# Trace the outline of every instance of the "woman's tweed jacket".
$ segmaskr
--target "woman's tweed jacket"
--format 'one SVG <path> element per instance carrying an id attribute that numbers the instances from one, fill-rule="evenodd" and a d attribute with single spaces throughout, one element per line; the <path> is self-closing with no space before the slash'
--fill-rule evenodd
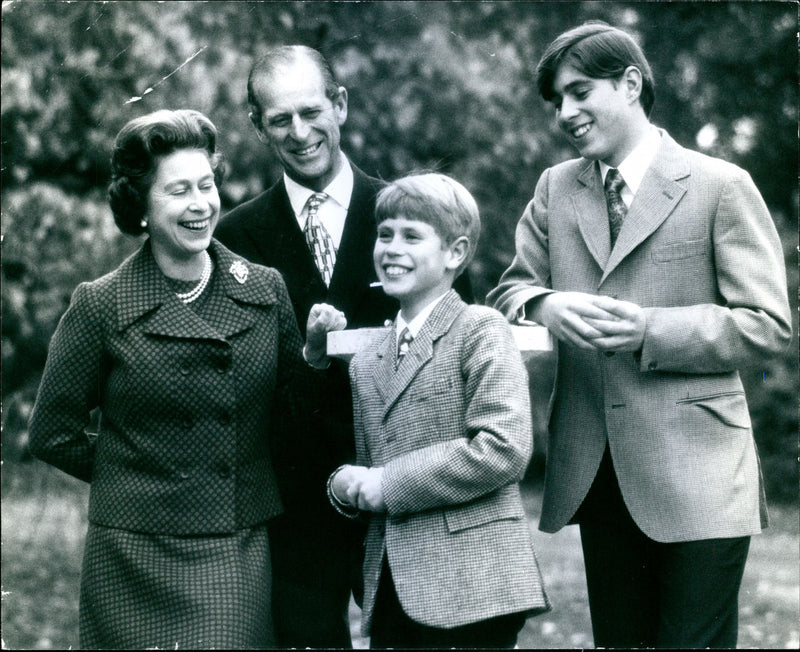
<path id="1" fill-rule="evenodd" d="M 487 307 L 466 305 L 452 290 L 436 305 L 396 370 L 396 343 L 395 328 L 354 356 L 350 369 L 353 388 L 357 456 L 360 465 L 384 468 L 382 487 L 388 512 L 370 515 L 364 564 L 363 634 L 369 632 L 384 555 L 388 561 L 399 600 L 405 612 L 415 621 L 433 627 L 450 628 L 516 612 L 536 613 L 550 609 L 532 546 L 518 485 L 532 453 L 532 433 L 527 376 L 510 328 L 499 313 Z"/>
<path id="2" fill-rule="evenodd" d="M 148 242 L 111 274 L 79 286 L 54 335 L 30 426 L 30 448 L 34 455 L 76 477 L 92 483 L 88 515 L 91 523 L 146 533 L 185 535 L 229 533 L 267 521 L 283 511 L 272 468 L 268 437 L 274 404 L 293 377 L 308 373 L 301 354 L 301 341 L 284 282 L 277 271 L 249 263 L 213 240 L 209 250 L 216 267 L 205 321 L 172 294 L 154 259 Z M 85 431 L 93 408 L 100 407 L 99 436 L 90 438 Z"/>

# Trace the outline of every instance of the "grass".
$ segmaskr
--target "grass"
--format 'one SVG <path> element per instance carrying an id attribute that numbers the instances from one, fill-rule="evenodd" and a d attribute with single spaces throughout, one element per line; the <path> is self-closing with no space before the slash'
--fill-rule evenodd
<path id="1" fill-rule="evenodd" d="M 3 467 L 2 479 L 2 649 L 65 649 L 78 647 L 77 615 L 79 578 L 86 523 L 88 487 L 38 463 Z M 797 506 L 772 506 L 772 528 L 753 538 L 740 596 L 740 625 L 739 648 L 800 648 L 800 537 Z M 554 608 L 550 613 L 529 620 L 519 638 L 520 648 L 571 648 L 592 647 L 592 640 L 578 529 L 570 526 L 551 536 L 536 530 L 541 495 L 536 488 L 529 485 L 525 490 L 526 506 L 539 561 Z M 368 647 L 368 640 L 358 638 L 358 608 L 352 605 L 352 627 L 355 647 Z"/>

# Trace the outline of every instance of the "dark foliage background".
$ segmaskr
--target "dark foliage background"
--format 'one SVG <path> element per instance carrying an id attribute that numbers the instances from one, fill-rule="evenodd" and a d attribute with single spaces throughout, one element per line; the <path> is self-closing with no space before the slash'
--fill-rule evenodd
<path id="1" fill-rule="evenodd" d="M 116 266 L 138 243 L 117 233 L 104 197 L 109 173 L 108 160 L 114 135 L 128 119 L 159 108 L 196 108 L 207 114 L 219 128 L 230 174 L 221 194 L 228 209 L 270 185 L 280 170 L 257 140 L 246 115 L 245 81 L 252 60 L 274 44 L 300 42 L 322 49 L 350 94 L 350 113 L 342 134 L 345 151 L 360 168 L 388 179 L 418 168 L 435 168 L 457 177 L 474 193 L 482 210 L 485 233 L 471 272 L 480 297 L 494 285 L 513 254 L 513 229 L 544 168 L 574 155 L 555 128 L 552 110 L 539 99 L 534 84 L 535 65 L 547 43 L 561 31 L 588 19 L 603 19 L 634 33 L 650 59 L 657 82 L 657 99 L 652 119 L 683 144 L 735 162 L 750 172 L 769 206 L 784 243 L 792 300 L 797 298 L 797 4 L 790 2 L 163 2 L 67 2 L 30 0 L 4 3 L 2 13 L 2 344 L 3 458 L 25 460 L 26 424 L 52 332 L 78 282 L 96 277 Z M 769 496 L 775 501 L 797 500 L 797 346 L 776 360 L 762 361 L 745 375 Z M 540 370 L 546 379 L 550 361 L 545 358 Z"/>

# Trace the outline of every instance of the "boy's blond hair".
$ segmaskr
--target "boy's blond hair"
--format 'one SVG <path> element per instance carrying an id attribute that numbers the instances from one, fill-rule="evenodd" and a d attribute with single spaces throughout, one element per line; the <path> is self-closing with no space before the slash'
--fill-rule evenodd
<path id="1" fill-rule="evenodd" d="M 378 224 L 387 219 L 401 216 L 407 219 L 423 222 L 432 226 L 445 245 L 449 245 L 458 238 L 464 236 L 469 240 L 469 252 L 457 274 L 464 270 L 474 255 L 480 234 L 481 226 L 478 207 L 473 197 L 464 186 L 450 177 L 439 173 L 417 173 L 395 180 L 381 190 L 377 196 L 375 213 Z"/>

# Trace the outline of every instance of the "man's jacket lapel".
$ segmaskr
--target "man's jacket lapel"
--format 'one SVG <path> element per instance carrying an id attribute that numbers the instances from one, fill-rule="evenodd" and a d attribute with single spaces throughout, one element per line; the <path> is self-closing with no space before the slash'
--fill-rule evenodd
<path id="1" fill-rule="evenodd" d="M 605 268 L 601 284 L 621 261 L 656 230 L 672 212 L 685 194 L 687 188 L 678 181 L 687 178 L 690 173 L 688 164 L 681 154 L 681 149 L 666 133 L 662 133 L 662 142 L 636 194 L 621 228 L 615 247 L 611 252 Z"/>
<path id="2" fill-rule="evenodd" d="M 586 164 L 577 177 L 578 187 L 572 198 L 580 231 L 590 253 L 601 269 L 605 269 L 610 253 L 610 232 L 604 192 L 600 180 L 600 176 L 596 162 L 587 160 Z"/>

